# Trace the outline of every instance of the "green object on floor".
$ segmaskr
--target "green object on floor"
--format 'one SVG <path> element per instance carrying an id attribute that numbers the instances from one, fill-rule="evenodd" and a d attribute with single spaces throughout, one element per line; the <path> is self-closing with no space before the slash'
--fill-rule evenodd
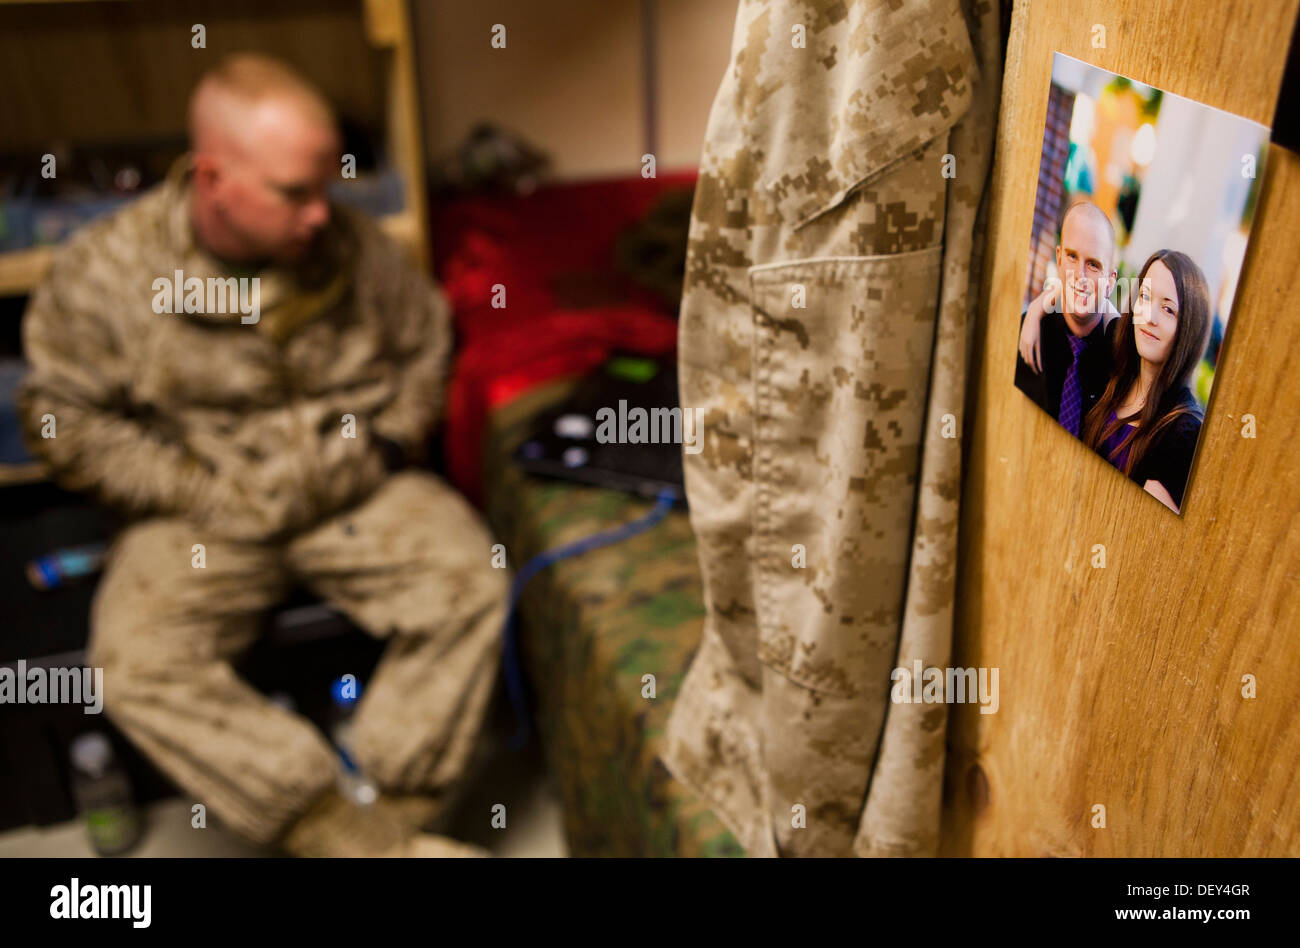
<path id="1" fill-rule="evenodd" d="M 654 360 L 646 358 L 616 356 L 610 359 L 605 366 L 606 371 L 610 376 L 637 383 L 644 383 L 649 381 L 657 374 L 659 369 L 658 365 Z"/>
<path id="2" fill-rule="evenodd" d="M 548 766 L 560 789 L 571 856 L 744 856 L 743 849 L 702 800 L 671 776 L 658 758 L 669 713 L 701 636 L 705 614 L 695 544 L 686 513 L 678 508 L 652 529 L 619 543 L 555 564 L 533 579 L 521 598 L 521 654 L 536 697 L 539 728 Z M 616 491 L 530 477 L 510 463 L 514 447 L 528 435 L 530 419 L 539 411 L 556 404 L 571 390 L 572 382 L 546 385 L 502 407 L 492 417 L 486 445 L 488 516 L 498 540 L 507 546 L 512 564 L 522 564 L 536 554 L 646 515 L 650 501 Z M 654 675 L 655 698 L 642 697 L 648 690 L 646 675 Z"/>

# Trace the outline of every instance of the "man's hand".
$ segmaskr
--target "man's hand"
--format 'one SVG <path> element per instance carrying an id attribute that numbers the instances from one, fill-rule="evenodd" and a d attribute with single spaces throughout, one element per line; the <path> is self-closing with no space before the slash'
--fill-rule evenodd
<path id="1" fill-rule="evenodd" d="M 239 542 L 254 542 L 272 539 L 311 527 L 317 521 L 368 495 L 393 471 L 405 465 L 405 451 L 397 444 L 370 432 L 367 419 L 353 438 L 337 430 L 337 421 L 328 414 L 319 419 L 300 419 L 301 427 L 313 432 L 311 438 L 294 440 L 293 434 L 300 426 L 287 425 L 283 445 L 271 450 L 228 443 L 205 445 L 203 453 L 217 466 L 192 480 L 198 486 L 190 494 L 183 514 L 220 537 Z M 322 427 L 330 433 L 323 436 L 315 432 Z"/>
<path id="2" fill-rule="evenodd" d="M 239 542 L 261 542 L 286 527 L 286 505 L 278 490 L 271 489 L 264 474 L 257 465 L 227 459 L 219 470 L 209 473 L 199 482 L 200 486 L 188 509 L 182 512 L 198 525 L 224 539 Z"/>

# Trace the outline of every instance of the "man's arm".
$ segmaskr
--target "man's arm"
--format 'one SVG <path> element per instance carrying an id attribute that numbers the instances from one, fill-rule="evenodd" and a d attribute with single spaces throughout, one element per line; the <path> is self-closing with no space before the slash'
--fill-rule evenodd
<path id="1" fill-rule="evenodd" d="M 1048 302 L 1052 299 L 1051 289 L 1047 289 L 1042 293 L 1033 299 L 1022 314 L 1018 349 L 1020 357 L 1032 372 L 1041 374 L 1042 369 L 1040 324 Z"/>
<path id="2" fill-rule="evenodd" d="M 1043 409 L 1047 410 L 1045 378 L 1041 366 L 1036 368 L 1027 362 L 1022 350 L 1017 352 L 1015 383 L 1020 390 Z M 1042 314 L 1040 300 L 1036 298 L 1021 316 L 1022 334 L 1026 325 L 1032 321 L 1034 325 L 1033 336 L 1034 353 L 1036 356 L 1040 348 L 1038 324 Z M 1036 307 L 1038 312 L 1034 314 Z"/>
<path id="3" fill-rule="evenodd" d="M 135 514 L 176 512 L 186 509 L 210 481 L 211 475 L 185 447 L 132 414 L 128 397 L 129 364 L 123 349 L 130 341 L 119 337 L 121 322 L 114 326 L 112 288 L 99 283 L 112 268 L 93 258 L 93 244 L 80 240 L 58 255 L 50 273 L 33 295 L 23 319 L 24 348 L 30 368 L 20 396 L 20 414 L 30 450 L 46 464 L 55 478 L 67 488 L 94 491 L 103 501 Z"/>
<path id="4" fill-rule="evenodd" d="M 405 460 L 417 457 L 443 410 L 452 337 L 450 307 L 443 292 L 424 274 L 399 257 L 395 248 L 391 250 L 392 259 L 379 269 L 389 270 L 391 275 L 383 283 L 389 290 L 384 296 L 382 319 L 386 319 L 389 348 L 397 378 L 396 396 L 373 419 L 373 436 L 396 445 Z"/>

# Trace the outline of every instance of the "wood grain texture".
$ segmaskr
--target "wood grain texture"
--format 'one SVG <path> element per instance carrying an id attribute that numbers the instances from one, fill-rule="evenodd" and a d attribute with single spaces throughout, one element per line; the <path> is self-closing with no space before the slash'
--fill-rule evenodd
<path id="1" fill-rule="evenodd" d="M 1286 0 L 1253 3 L 1037 0 L 1017 5 L 1011 26 L 990 208 L 987 257 L 972 367 L 954 664 L 1000 668 L 1000 709 L 982 716 L 977 705 L 954 705 L 950 721 L 943 852 L 955 855 L 1223 856 L 1300 854 L 1300 391 L 1300 311 L 1293 289 L 1300 264 L 1300 158 L 1271 147 L 1259 210 L 1181 519 L 1076 442 L 1013 385 L 1018 319 L 1053 51 L 1059 52 L 1266 124 L 1270 124 L 1298 2 Z M 1257 416 L 1258 438 L 1240 436 L 1245 412 Z M 1107 48 L 1091 48 L 1092 24 L 1106 26 Z M 1242 675 L 1257 676 L 1258 697 L 1242 698 Z M 1106 806 L 1106 829 L 1091 827 L 1092 806 Z M 1092 568 L 1092 546 L 1105 544 L 1107 566 Z"/>

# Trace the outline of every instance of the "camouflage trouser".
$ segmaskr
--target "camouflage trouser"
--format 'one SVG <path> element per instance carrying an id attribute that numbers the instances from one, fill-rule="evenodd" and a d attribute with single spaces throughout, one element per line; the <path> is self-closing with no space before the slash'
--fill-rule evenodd
<path id="1" fill-rule="evenodd" d="M 705 587 L 707 615 L 703 639 L 670 719 L 664 760 L 674 773 L 709 801 L 751 855 L 923 854 L 936 848 L 946 706 L 890 704 L 891 672 L 897 665 L 947 665 L 950 648 L 967 338 L 967 291 L 976 213 L 988 167 L 998 79 L 996 4 L 951 0 L 741 0 L 729 68 L 711 111 L 693 212 L 681 317 L 679 356 L 682 407 L 696 411 L 703 452 L 685 455 L 686 484 Z"/>
<path id="2" fill-rule="evenodd" d="M 508 581 L 507 570 L 491 568 L 490 537 L 474 511 L 453 489 L 425 473 L 396 474 L 364 503 L 283 544 L 249 545 L 217 541 L 183 520 L 152 520 L 135 526 L 118 539 L 94 604 L 89 662 L 105 668 L 106 711 L 117 725 L 166 773 L 231 827 L 255 842 L 270 842 L 336 778 L 336 755 L 312 723 L 274 704 L 239 678 L 228 662 L 258 635 L 259 616 L 281 599 L 293 582 L 302 582 L 373 635 L 392 638 L 359 703 L 355 724 L 355 753 L 361 767 L 385 789 L 404 793 L 443 790 L 463 772 L 485 714 L 496 672 Z M 193 566 L 195 543 L 204 543 L 205 568 Z"/>

